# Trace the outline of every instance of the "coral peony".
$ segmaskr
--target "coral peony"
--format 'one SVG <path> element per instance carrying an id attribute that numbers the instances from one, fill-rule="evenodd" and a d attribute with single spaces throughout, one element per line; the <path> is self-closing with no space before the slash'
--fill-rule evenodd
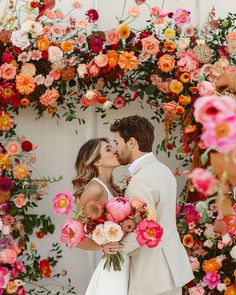
<path id="1" fill-rule="evenodd" d="M 163 234 L 163 230 L 161 226 L 152 220 L 142 220 L 138 225 L 137 232 L 137 236 L 136 238 L 140 246 L 146 245 L 150 248 L 156 247 L 159 243 Z"/>

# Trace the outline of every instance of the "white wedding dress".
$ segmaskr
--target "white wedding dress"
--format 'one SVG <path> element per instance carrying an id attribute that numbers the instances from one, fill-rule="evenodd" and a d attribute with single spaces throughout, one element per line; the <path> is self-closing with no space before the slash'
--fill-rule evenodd
<path id="1" fill-rule="evenodd" d="M 102 269 L 105 262 L 105 258 L 100 261 L 95 270 L 92 277 L 86 292 L 85 295 L 128 295 L 129 270 L 129 260 L 128 256 L 124 255 L 121 253 L 125 260 L 122 266 L 121 271 L 114 271 L 111 267 L 110 271 Z M 108 196 L 108 201 L 114 197 L 106 186 L 106 185 L 97 178 L 92 178 L 97 181 L 103 186 L 106 191 Z"/>

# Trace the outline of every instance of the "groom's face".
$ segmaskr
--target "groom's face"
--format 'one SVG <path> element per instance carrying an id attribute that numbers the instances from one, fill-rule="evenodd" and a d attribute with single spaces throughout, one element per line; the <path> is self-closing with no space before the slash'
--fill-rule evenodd
<path id="1" fill-rule="evenodd" d="M 132 154 L 129 148 L 129 146 L 120 135 L 119 132 L 114 132 L 114 141 L 116 146 L 115 148 L 117 156 L 121 165 L 125 165 L 131 163 L 132 161 Z"/>

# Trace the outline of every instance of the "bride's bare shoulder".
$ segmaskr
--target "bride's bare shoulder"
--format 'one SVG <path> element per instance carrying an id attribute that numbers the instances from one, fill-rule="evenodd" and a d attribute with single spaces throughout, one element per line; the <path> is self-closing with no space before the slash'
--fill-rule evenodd
<path id="1" fill-rule="evenodd" d="M 92 181 L 94 180 L 90 181 L 83 191 L 83 193 L 81 195 L 81 199 L 87 199 L 85 200 L 92 199 L 100 199 L 104 194 L 104 190 L 102 186 L 96 181 Z"/>

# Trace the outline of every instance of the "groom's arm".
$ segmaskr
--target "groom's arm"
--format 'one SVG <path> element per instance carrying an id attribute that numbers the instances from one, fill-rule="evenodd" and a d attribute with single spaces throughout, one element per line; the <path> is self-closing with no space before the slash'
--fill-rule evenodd
<path id="1" fill-rule="evenodd" d="M 147 186 L 144 182 L 142 178 L 135 177 L 135 180 L 131 180 L 131 181 L 128 187 L 127 198 L 131 201 L 136 198 L 137 198 L 145 202 L 150 208 L 154 207 L 150 204 L 150 200 L 153 200 L 153 203 L 154 203 L 159 200 L 159 195 L 157 191 L 155 196 L 154 196 L 152 191 L 150 187 Z M 137 241 L 136 237 L 137 235 L 136 231 L 134 232 L 126 235 L 122 242 L 123 245 L 122 252 L 129 254 L 134 251 L 141 247 Z M 153 199 L 155 198 L 155 202 Z"/>

